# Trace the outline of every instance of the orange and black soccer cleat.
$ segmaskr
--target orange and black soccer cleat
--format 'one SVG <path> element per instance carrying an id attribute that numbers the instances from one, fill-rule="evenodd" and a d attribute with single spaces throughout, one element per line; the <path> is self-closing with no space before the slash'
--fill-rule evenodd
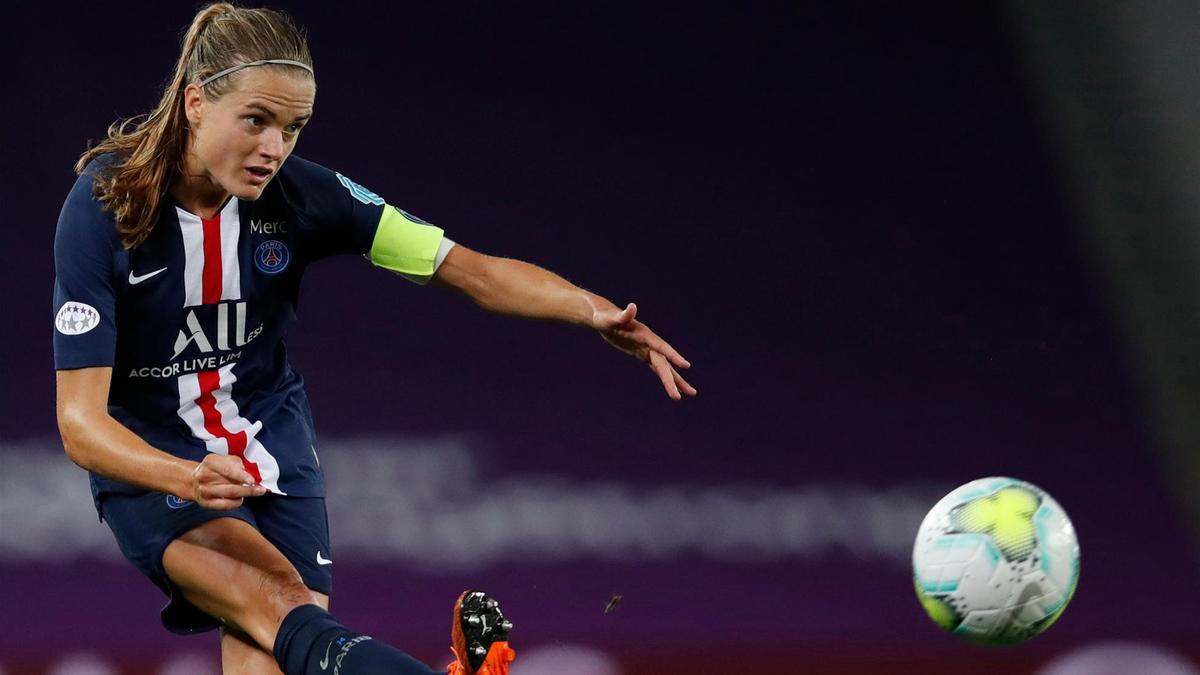
<path id="1" fill-rule="evenodd" d="M 455 656 L 455 661 L 448 665 L 448 675 L 508 675 L 508 664 L 515 659 L 515 651 L 508 646 L 508 636 L 513 624 L 505 618 L 500 611 L 498 602 L 481 591 L 469 590 L 463 592 L 455 603 L 452 626 L 452 652 Z"/>

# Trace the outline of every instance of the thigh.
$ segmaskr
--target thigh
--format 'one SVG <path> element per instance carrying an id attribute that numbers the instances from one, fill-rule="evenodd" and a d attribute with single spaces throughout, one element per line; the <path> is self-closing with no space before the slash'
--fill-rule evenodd
<path id="1" fill-rule="evenodd" d="M 169 544 L 163 554 L 162 563 L 167 576 L 189 602 L 227 626 L 233 627 L 247 634 L 259 645 L 269 650 L 273 645 L 275 634 L 284 616 L 297 605 L 315 603 L 313 593 L 304 584 L 297 570 L 282 553 L 247 522 L 230 518 L 223 518 L 207 522 L 181 535 Z"/>
<path id="2" fill-rule="evenodd" d="M 121 550 L 127 559 L 169 596 L 169 601 L 161 613 L 162 624 L 171 632 L 189 634 L 218 628 L 218 623 L 214 619 L 191 605 L 171 582 L 163 568 L 163 554 L 171 542 L 190 530 L 212 520 L 236 518 L 253 524 L 253 515 L 245 505 L 236 509 L 220 511 L 205 509 L 192 502 L 180 500 L 173 496 L 154 492 L 145 492 L 134 494 L 110 493 L 97 500 L 101 518 L 111 529 Z"/>
<path id="3" fill-rule="evenodd" d="M 222 675 L 283 675 L 279 669 L 272 652 L 265 650 L 254 643 L 250 637 L 236 630 L 223 628 L 221 634 Z M 318 604 L 328 610 L 329 598 L 325 594 L 313 593 Z"/>
<path id="4" fill-rule="evenodd" d="M 331 549 L 328 521 L 324 498 L 309 498 L 270 495 L 248 501 L 254 517 L 256 529 L 296 567 L 305 583 L 310 589 L 327 595 L 332 592 L 333 553 Z"/>

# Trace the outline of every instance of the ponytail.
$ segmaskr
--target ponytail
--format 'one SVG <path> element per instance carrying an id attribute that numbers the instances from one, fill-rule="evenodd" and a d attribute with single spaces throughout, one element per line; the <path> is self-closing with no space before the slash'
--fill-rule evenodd
<path id="1" fill-rule="evenodd" d="M 93 192 L 105 210 L 113 216 L 124 248 L 131 249 L 145 241 L 157 221 L 160 204 L 172 182 L 182 173 L 189 132 L 183 104 L 183 92 L 186 87 L 240 63 L 268 59 L 286 59 L 312 65 L 305 35 L 284 13 L 272 10 L 239 8 L 229 3 L 213 3 L 202 8 L 195 16 L 182 41 L 180 58 L 156 108 L 151 113 L 113 122 L 108 129 L 106 138 L 83 153 L 75 165 L 76 174 L 81 174 L 95 158 L 111 153 L 115 156 L 95 173 Z M 203 95 L 210 101 L 215 101 L 236 88 L 237 76 L 225 76 L 204 86 Z"/>

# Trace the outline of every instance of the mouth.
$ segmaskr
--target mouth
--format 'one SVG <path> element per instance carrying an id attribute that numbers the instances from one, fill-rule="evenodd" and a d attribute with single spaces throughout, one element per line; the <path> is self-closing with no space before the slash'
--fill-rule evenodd
<path id="1" fill-rule="evenodd" d="M 245 170 L 249 177 L 249 182 L 256 185 L 264 183 L 273 175 L 273 170 L 263 167 L 247 167 Z"/>

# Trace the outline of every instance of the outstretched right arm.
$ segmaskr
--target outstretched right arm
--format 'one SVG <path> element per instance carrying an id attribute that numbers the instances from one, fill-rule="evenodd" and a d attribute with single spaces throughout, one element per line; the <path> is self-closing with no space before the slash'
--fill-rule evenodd
<path id="1" fill-rule="evenodd" d="M 254 479 L 246 472 L 239 458 L 212 454 L 199 463 L 170 455 L 151 446 L 108 414 L 107 405 L 112 367 L 91 367 L 57 371 L 57 419 L 60 432 L 68 457 L 80 467 L 121 482 L 195 501 L 205 508 L 232 509 L 240 505 L 245 497 L 261 496 L 266 489 L 254 485 Z"/>

